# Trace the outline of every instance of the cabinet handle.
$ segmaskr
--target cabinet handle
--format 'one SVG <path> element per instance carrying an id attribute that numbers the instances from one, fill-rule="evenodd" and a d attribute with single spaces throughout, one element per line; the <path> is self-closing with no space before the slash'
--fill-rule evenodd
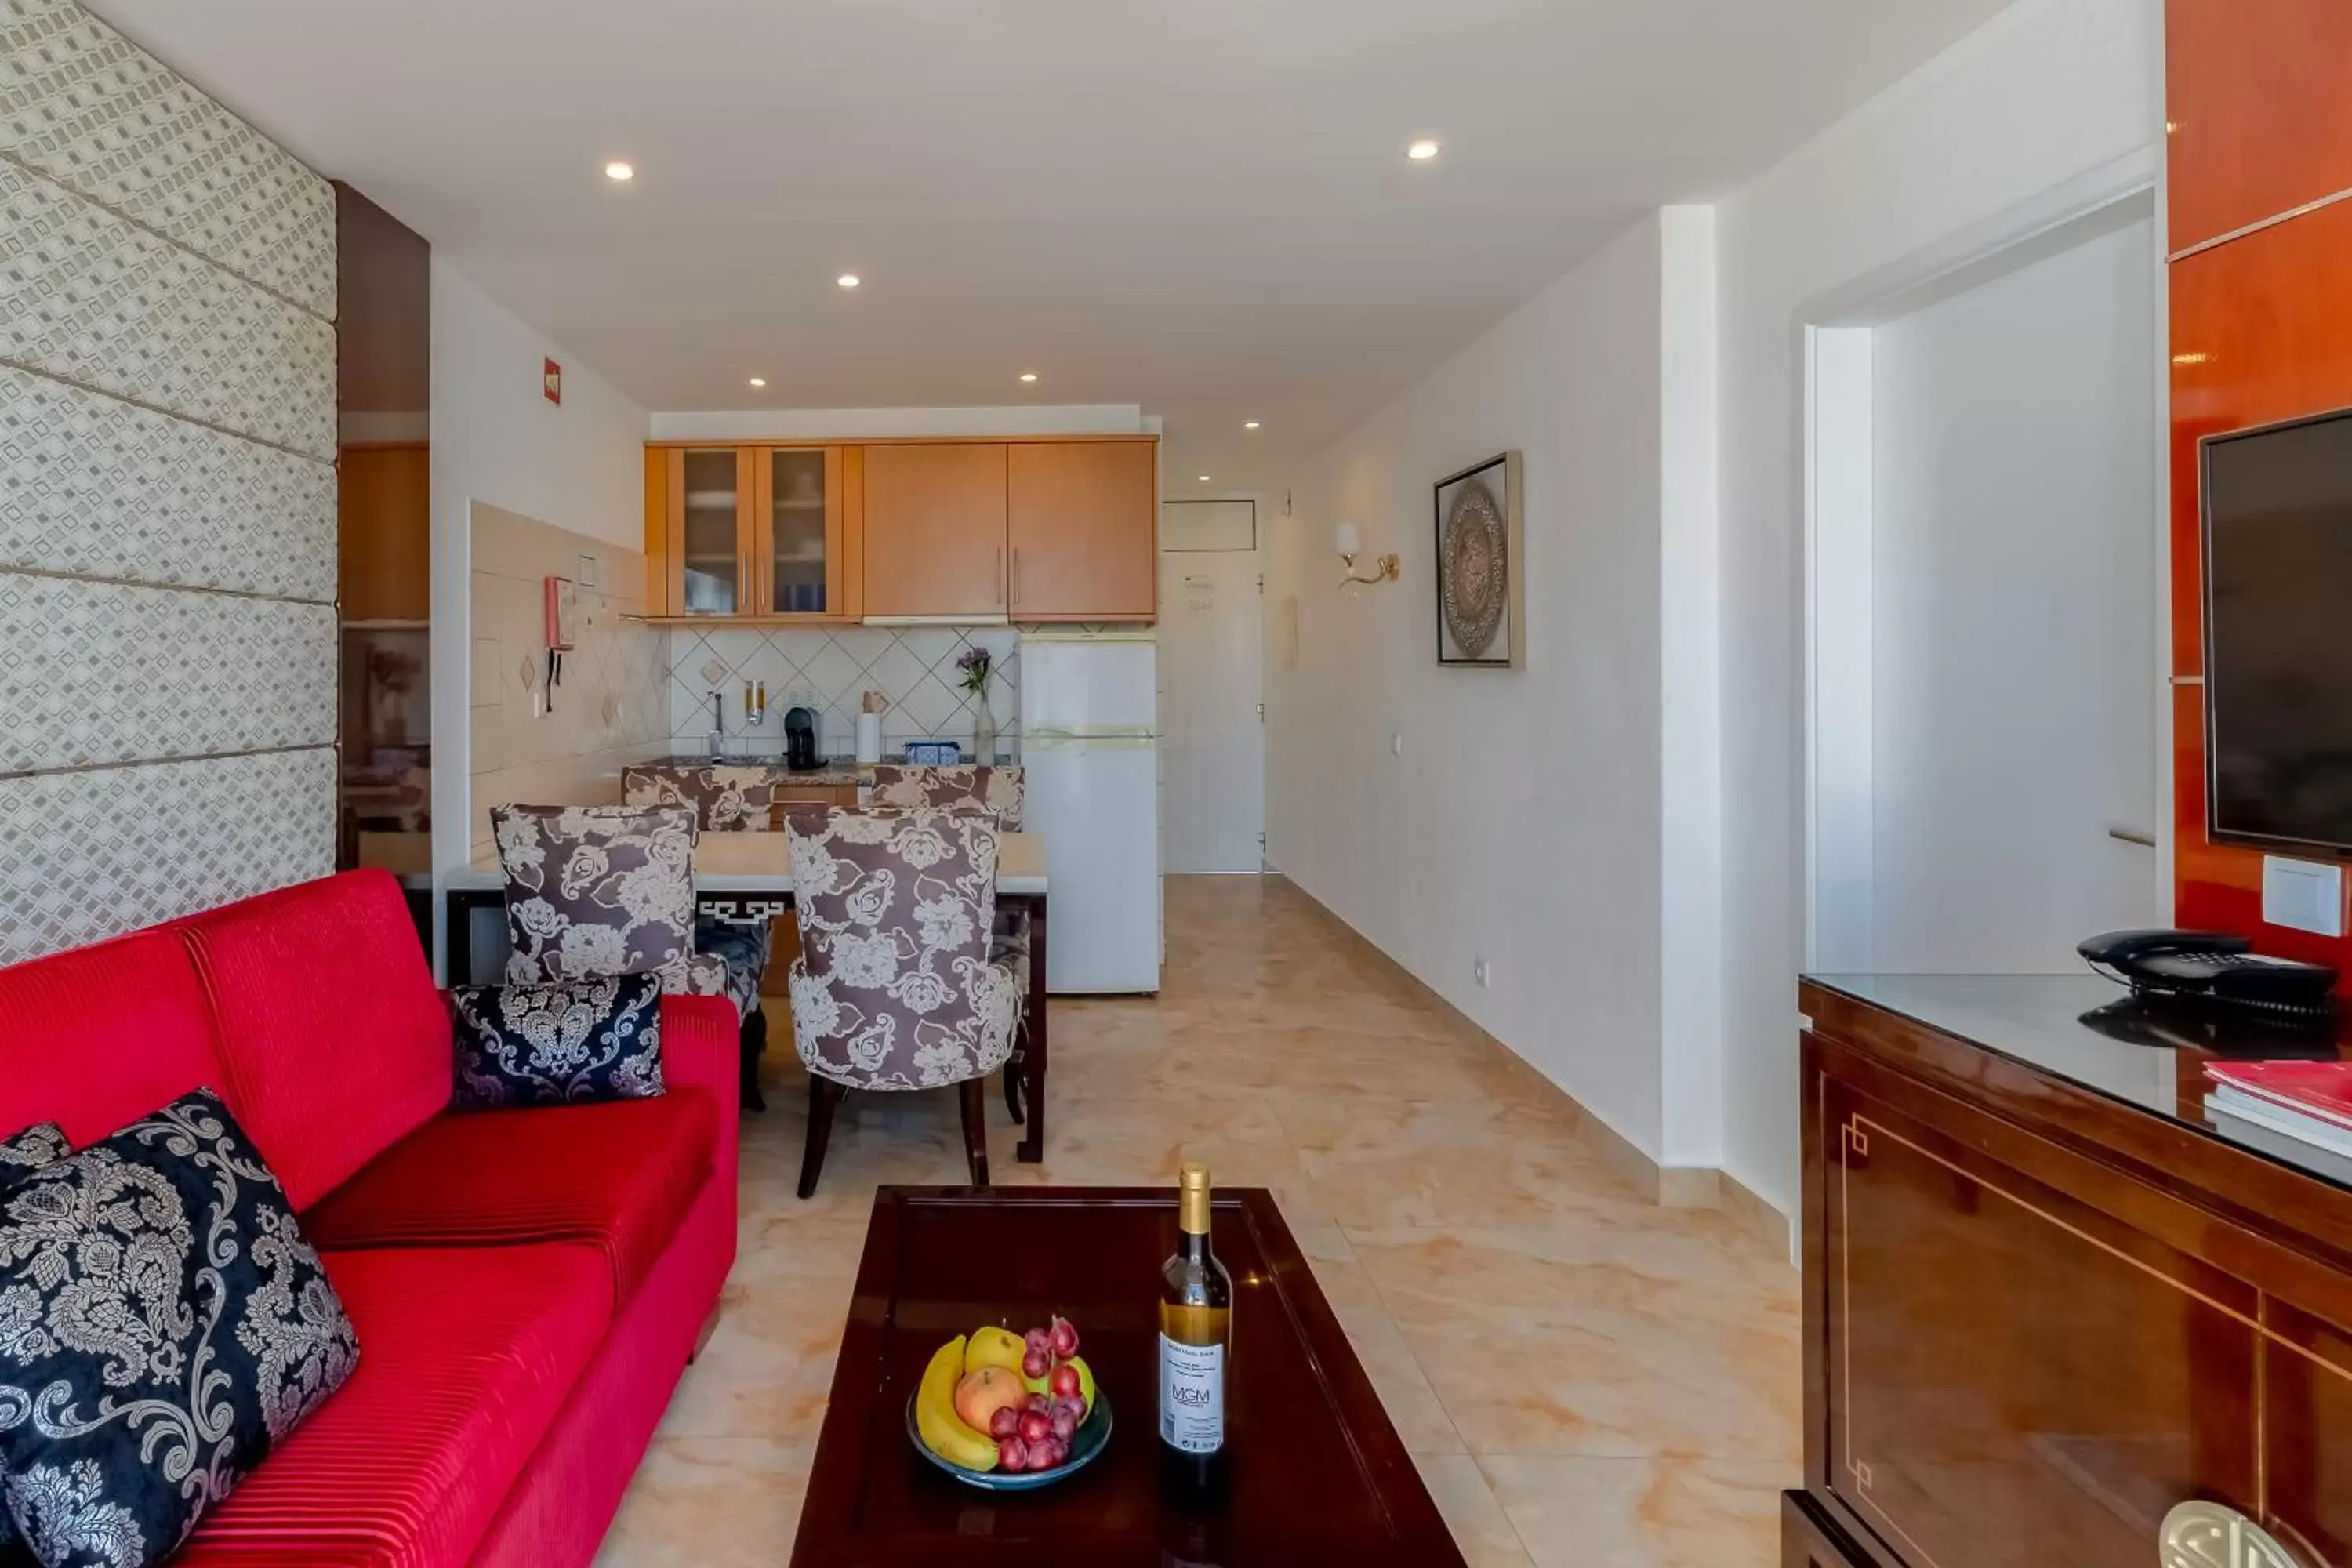
<path id="1" fill-rule="evenodd" d="M 1019 597 L 1019 551 L 1015 547 L 1011 553 L 1011 602 L 1017 604 Z"/>
<path id="2" fill-rule="evenodd" d="M 2178 1505 L 2167 1515 L 2159 1533 L 2161 1568 L 2305 1568 L 2304 1561 L 2245 1515 L 2222 1504 L 2193 1500 Z"/>
<path id="3" fill-rule="evenodd" d="M 996 553 L 996 570 L 998 592 L 997 598 L 1000 606 L 1006 605 L 1005 576 L 1005 549 L 1001 545 Z"/>

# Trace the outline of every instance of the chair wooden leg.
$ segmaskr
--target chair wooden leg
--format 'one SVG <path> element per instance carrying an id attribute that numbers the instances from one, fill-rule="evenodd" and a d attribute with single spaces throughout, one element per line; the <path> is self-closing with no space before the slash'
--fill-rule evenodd
<path id="1" fill-rule="evenodd" d="M 766 1106 L 760 1079 L 760 1068 L 766 1046 L 767 1023 L 763 1009 L 756 1008 L 741 1021 L 739 1040 L 740 1061 L 740 1104 L 746 1110 L 764 1111 Z"/>
<path id="2" fill-rule="evenodd" d="M 986 1132 L 986 1086 L 984 1079 L 973 1078 L 963 1080 L 959 1087 L 963 1131 L 971 1181 L 974 1186 L 984 1187 L 990 1185 Z"/>
<path id="3" fill-rule="evenodd" d="M 811 1198 L 816 1187 L 823 1164 L 835 1113 L 845 1091 L 842 1085 L 813 1073 L 810 1077 L 810 1109 L 803 1167 L 797 1192 L 800 1199 Z"/>

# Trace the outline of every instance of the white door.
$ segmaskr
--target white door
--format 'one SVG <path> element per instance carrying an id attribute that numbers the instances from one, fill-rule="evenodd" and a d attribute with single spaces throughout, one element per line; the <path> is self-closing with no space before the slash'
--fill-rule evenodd
<path id="1" fill-rule="evenodd" d="M 1159 637 L 1163 688 L 1161 722 L 1165 787 L 1165 868 L 1171 874 L 1259 874 L 1263 868 L 1264 774 L 1262 555 L 1253 550 L 1171 550 L 1161 552 Z"/>

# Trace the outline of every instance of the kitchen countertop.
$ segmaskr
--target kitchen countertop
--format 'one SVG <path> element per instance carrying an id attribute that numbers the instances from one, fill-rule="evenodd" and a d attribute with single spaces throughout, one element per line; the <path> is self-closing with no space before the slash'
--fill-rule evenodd
<path id="1" fill-rule="evenodd" d="M 786 767 L 780 757 L 731 755 L 714 758 L 707 754 L 688 753 L 670 756 L 631 764 L 633 768 L 696 771 L 715 767 L 750 769 L 773 775 L 776 781 L 815 786 L 848 786 L 869 785 L 873 783 L 872 764 L 861 764 L 847 757 L 826 758 L 815 769 L 795 770 Z"/>

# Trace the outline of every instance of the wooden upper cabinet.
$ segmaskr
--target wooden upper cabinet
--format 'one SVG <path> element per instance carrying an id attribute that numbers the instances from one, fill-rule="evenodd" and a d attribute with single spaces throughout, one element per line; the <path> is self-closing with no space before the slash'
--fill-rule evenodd
<path id="1" fill-rule="evenodd" d="M 429 617 L 429 450 L 424 444 L 347 447 L 340 453 L 340 548 L 339 593 L 341 618 L 345 621 L 424 621 Z"/>
<path id="2" fill-rule="evenodd" d="M 874 445 L 863 448 L 864 616 L 995 616 L 1008 614 L 1005 586 L 1007 534 L 1007 447 L 1000 442 Z"/>
<path id="3" fill-rule="evenodd" d="M 1152 441 L 1031 442 L 1010 447 L 1007 487 L 1010 597 L 1014 620 L 1151 620 L 1157 606 L 1157 445 Z"/>
<path id="4" fill-rule="evenodd" d="M 2347 64 L 2352 61 L 2352 6 L 2342 0 L 2170 0 L 2166 4 L 2170 217 L 2168 248 L 2177 252 L 2352 187 L 2352 116 L 2341 111 Z"/>
<path id="5" fill-rule="evenodd" d="M 851 453 L 841 447 L 649 447 L 646 467 L 646 551 L 649 560 L 648 615 L 837 621 L 856 616 Z"/>

